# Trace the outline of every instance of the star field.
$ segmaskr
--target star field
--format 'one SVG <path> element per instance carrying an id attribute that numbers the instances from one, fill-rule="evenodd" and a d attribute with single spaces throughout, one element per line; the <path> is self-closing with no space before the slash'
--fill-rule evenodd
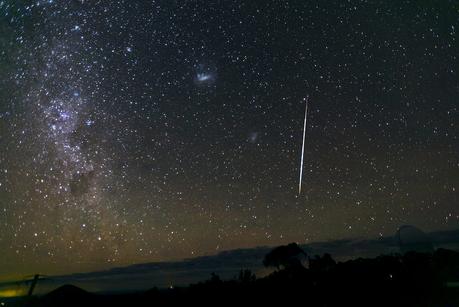
<path id="1" fill-rule="evenodd" d="M 455 1 L 238 1 L 118 1 L 0 0 L 0 249 L 0 274 L 7 277 L 36 273 L 53 274 L 93 270 L 134 263 L 180 259 L 236 248 L 357 237 L 369 238 L 392 235 L 401 224 L 413 224 L 427 231 L 458 228 L 457 185 L 459 179 L 457 113 L 459 94 L 457 30 L 459 26 L 459 7 Z M 310 102 L 304 161 L 303 192 L 298 196 L 298 178 L 305 99 L 308 95 Z"/>

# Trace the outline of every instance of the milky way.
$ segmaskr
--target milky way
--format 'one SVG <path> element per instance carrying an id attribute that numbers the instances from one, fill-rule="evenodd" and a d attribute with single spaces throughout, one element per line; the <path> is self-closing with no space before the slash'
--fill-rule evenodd
<path id="1" fill-rule="evenodd" d="M 456 2 L 396 1 L 215 1 L 203 3 L 192 1 L 6 1 L 0 1 L 0 247 L 2 251 L 0 274 L 6 278 L 36 273 L 49 274 L 76 272 L 150 261 L 181 259 L 236 248 L 355 237 L 368 238 L 392 235 L 401 224 L 413 224 L 427 231 L 456 228 L 459 223 L 457 200 L 458 165 L 457 104 L 459 98 L 457 29 L 459 19 Z M 305 95 L 313 102 L 308 111 L 308 144 L 305 148 L 304 175 L 307 181 L 298 197 L 298 179 Z"/>

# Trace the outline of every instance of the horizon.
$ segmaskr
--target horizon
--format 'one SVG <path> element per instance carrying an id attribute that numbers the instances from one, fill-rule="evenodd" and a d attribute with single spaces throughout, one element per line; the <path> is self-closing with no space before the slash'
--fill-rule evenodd
<path id="1" fill-rule="evenodd" d="M 253 247 L 221 251 L 214 254 L 197 256 L 192 258 L 164 261 L 137 263 L 104 268 L 99 270 L 50 275 L 45 272 L 39 272 L 45 278 L 40 281 L 35 293 L 43 294 L 66 284 L 72 284 L 91 292 L 104 293 L 117 293 L 141 291 L 154 287 L 167 288 L 171 285 L 185 287 L 190 284 L 203 281 L 210 276 L 211 272 L 222 276 L 224 280 L 231 280 L 242 269 L 249 269 L 258 277 L 267 276 L 271 271 L 262 267 L 262 257 L 276 246 L 257 246 Z M 373 258 L 383 255 L 390 255 L 402 253 L 395 233 L 393 236 L 370 238 L 354 238 L 304 243 L 297 242 L 306 252 L 308 257 L 321 256 L 329 253 L 338 262 L 345 262 L 349 260 L 360 258 Z M 426 234 L 436 248 L 446 248 L 459 251 L 459 228 L 448 231 L 434 231 Z M 26 279 L 0 280 L 0 297 L 9 297 L 7 293 L 24 294 L 27 287 Z M 136 281 L 133 286 L 120 286 L 117 282 L 134 273 Z M 165 276 L 174 275 L 176 271 L 181 273 L 171 282 L 165 281 Z M 219 265 L 208 266 L 203 263 L 207 260 L 214 264 L 214 259 L 219 259 Z M 139 283 L 139 276 L 144 276 Z M 354 251 L 358 246 L 358 252 Z M 233 263 L 239 263 L 235 267 Z M 187 268 L 193 269 L 187 272 Z M 248 255 L 250 260 L 245 259 Z M 142 274 L 138 271 L 140 267 Z"/>

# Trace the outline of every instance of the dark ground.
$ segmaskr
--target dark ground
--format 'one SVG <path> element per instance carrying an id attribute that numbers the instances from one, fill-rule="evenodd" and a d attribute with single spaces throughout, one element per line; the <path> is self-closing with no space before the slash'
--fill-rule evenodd
<path id="1" fill-rule="evenodd" d="M 459 253 L 439 248 L 433 253 L 422 253 L 410 252 L 403 255 L 388 255 L 370 259 L 358 259 L 337 263 L 328 255 L 309 259 L 309 268 L 303 267 L 299 261 L 292 261 L 291 257 L 286 262 L 278 263 L 278 269 L 269 276 L 257 279 L 249 270 L 241 270 L 240 274 L 232 280 L 223 281 L 215 274 L 208 280 L 188 287 L 168 289 L 152 289 L 145 292 L 111 295 L 90 293 L 70 285 L 63 286 L 43 296 L 20 300 L 5 306 L 164 306 L 187 305 L 197 306 L 202 305 L 230 305 L 234 306 L 247 305 L 259 306 L 277 304 L 301 306 L 450 306 L 459 306 L 459 288 L 456 284 L 459 280 Z"/>

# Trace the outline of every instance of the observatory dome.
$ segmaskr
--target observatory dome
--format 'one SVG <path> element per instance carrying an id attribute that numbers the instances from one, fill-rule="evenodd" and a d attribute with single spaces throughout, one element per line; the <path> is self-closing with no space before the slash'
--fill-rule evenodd
<path id="1" fill-rule="evenodd" d="M 428 253 L 435 251 L 433 245 L 428 235 L 419 229 L 414 226 L 408 225 L 402 225 L 397 231 L 395 237 L 399 245 L 401 253 L 405 253 L 409 251 L 412 251 Z"/>

